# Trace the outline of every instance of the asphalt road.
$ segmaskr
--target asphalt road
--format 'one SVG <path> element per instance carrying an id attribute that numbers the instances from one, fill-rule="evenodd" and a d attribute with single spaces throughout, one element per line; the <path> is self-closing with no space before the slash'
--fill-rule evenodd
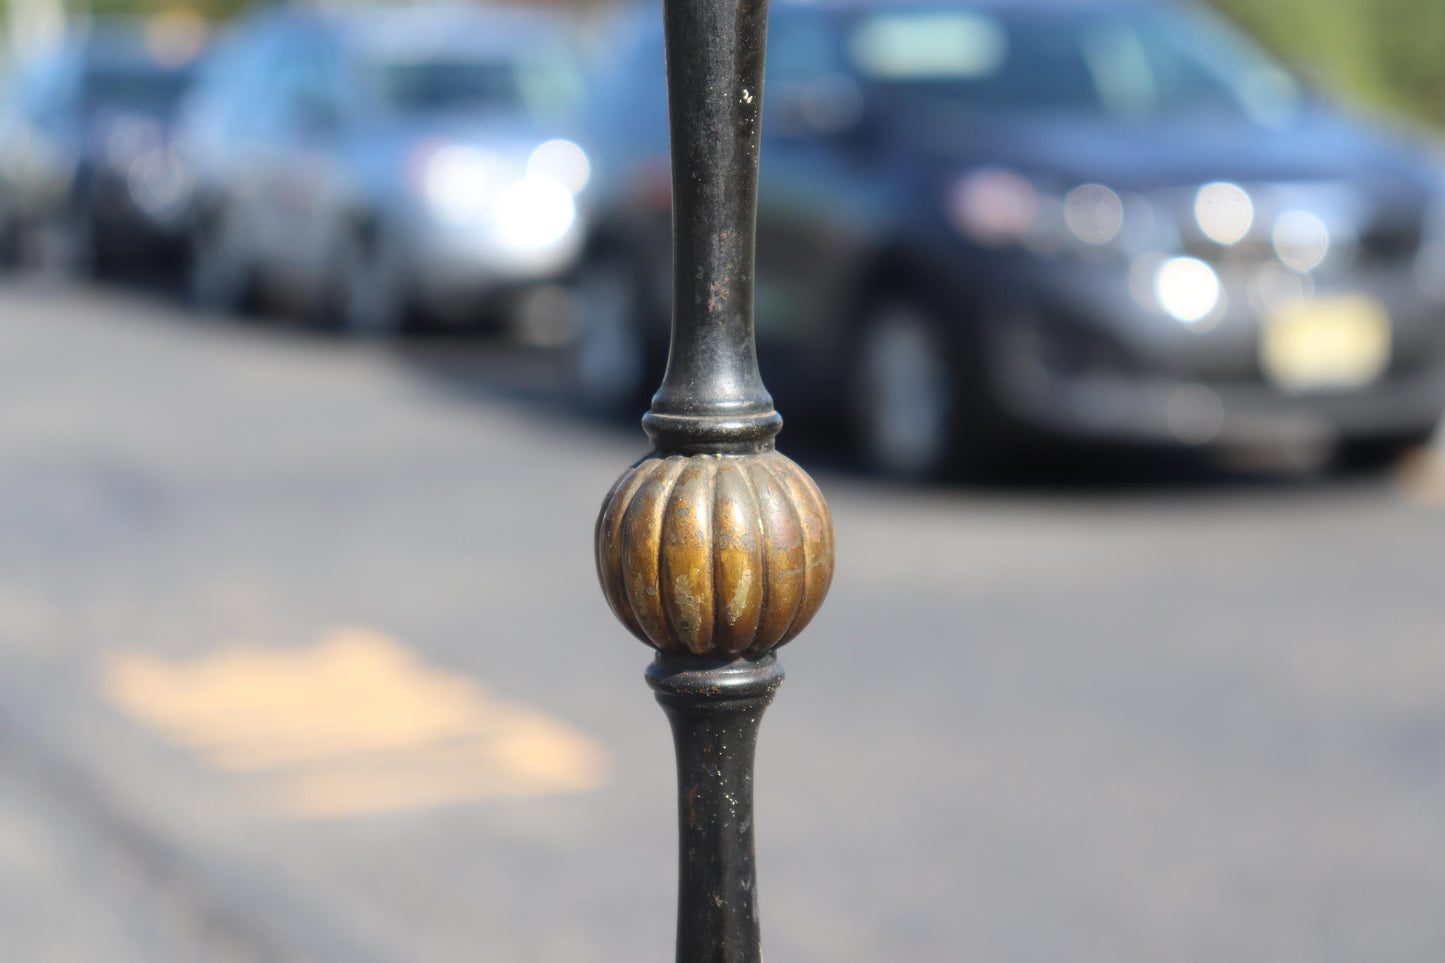
<path id="1" fill-rule="evenodd" d="M 47 963 L 214 961 L 660 963 L 671 958 L 674 873 L 672 771 L 666 724 L 640 677 L 649 655 L 610 618 L 589 556 L 594 513 L 610 483 L 645 448 L 641 432 L 568 418 L 540 358 L 454 340 L 363 346 L 282 328 L 192 317 L 162 297 L 112 291 L 70 292 L 9 284 L 0 297 L 0 961 Z M 809 460 L 834 509 L 839 563 L 831 600 L 783 658 L 790 675 L 763 729 L 757 786 L 761 904 L 768 959 L 801 962 L 1439 961 L 1445 939 L 1445 470 L 1429 450 L 1382 478 L 1213 474 L 917 492 L 874 483 Z"/>

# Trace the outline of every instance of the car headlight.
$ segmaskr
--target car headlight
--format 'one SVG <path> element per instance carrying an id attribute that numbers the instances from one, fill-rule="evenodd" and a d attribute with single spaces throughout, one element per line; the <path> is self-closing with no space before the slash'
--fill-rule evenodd
<path id="1" fill-rule="evenodd" d="M 1157 217 L 1145 198 L 1118 192 L 1100 183 L 1083 183 L 1061 193 L 1045 189 L 1019 173 L 999 168 L 986 168 L 966 173 L 949 188 L 944 205 L 949 222 L 966 238 L 987 247 L 1021 246 L 1042 255 L 1071 250 L 1086 256 L 1135 249 L 1147 243 L 1156 230 Z"/>
<path id="2" fill-rule="evenodd" d="M 516 250 L 532 250 L 549 246 L 565 237 L 576 219 L 576 208 L 569 188 L 554 177 L 540 174 L 530 174 L 501 191 L 496 204 L 496 235 L 499 242 Z"/>
<path id="3" fill-rule="evenodd" d="M 1214 182 L 1201 187 L 1196 195 L 1193 208 L 1196 222 L 1201 232 L 1212 241 L 1223 246 L 1232 246 L 1244 239 L 1254 225 L 1255 215 L 1254 204 L 1247 191 L 1238 185 L 1228 182 Z"/>
<path id="4" fill-rule="evenodd" d="M 488 218 L 506 181 L 505 174 L 498 159 L 480 150 L 463 145 L 447 144 L 438 145 L 428 144 L 419 149 L 414 160 L 414 179 L 417 190 L 438 219 L 451 224 L 470 224 Z"/>
<path id="5" fill-rule="evenodd" d="M 452 226 L 487 229 L 500 246 L 524 252 L 546 247 L 564 238 L 578 218 L 573 192 L 582 188 L 590 174 L 585 154 L 571 142 L 549 141 L 532 152 L 524 173 L 495 156 L 473 147 L 453 144 L 428 145 L 419 150 L 415 164 L 415 186 L 437 219 Z"/>
<path id="6" fill-rule="evenodd" d="M 591 166 L 586 152 L 574 142 L 563 139 L 554 139 L 541 144 L 531 153 L 526 166 L 526 174 L 550 177 L 563 185 L 574 195 L 582 191 L 590 180 Z"/>
<path id="7" fill-rule="evenodd" d="M 1097 248 L 1110 244 L 1119 237 L 1124 225 L 1124 207 L 1122 199 L 1111 189 L 1096 182 L 1078 186 L 1068 192 L 1063 201 L 1063 214 L 1065 227 L 1074 240 L 1090 247 Z"/>
<path id="8" fill-rule="evenodd" d="M 1218 275 L 1210 265 L 1199 259 L 1188 257 L 1171 257 L 1159 263 L 1154 276 L 1154 293 L 1161 308 L 1180 323 L 1192 327 L 1204 327 L 1221 301 L 1222 286 Z"/>
<path id="9" fill-rule="evenodd" d="M 1311 272 L 1323 263 L 1331 247 L 1330 230 L 1321 218 L 1311 212 L 1303 210 L 1290 210 L 1281 214 L 1276 222 L 1271 235 L 1272 243 L 1279 260 L 1292 269 L 1303 274 Z"/>
<path id="10" fill-rule="evenodd" d="M 1021 175 L 1004 169 L 984 169 L 972 172 L 959 179 L 950 189 L 945 204 L 948 219 L 959 232 L 979 244 L 996 247 L 1022 242 L 1037 222 L 1039 211 L 1039 193 L 1031 182 Z"/>
<path id="11" fill-rule="evenodd" d="M 155 149 L 136 159 L 126 173 L 127 190 L 136 204 L 152 216 L 163 220 L 177 218 L 185 208 L 191 196 L 192 181 L 189 169 L 171 150 Z"/>

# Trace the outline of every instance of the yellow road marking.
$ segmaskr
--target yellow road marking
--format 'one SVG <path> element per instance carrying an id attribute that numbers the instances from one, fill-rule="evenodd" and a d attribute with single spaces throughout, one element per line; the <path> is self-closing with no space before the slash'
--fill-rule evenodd
<path id="1" fill-rule="evenodd" d="M 287 812 L 308 817 L 325 817 L 503 798 L 582 792 L 597 788 L 606 780 L 606 753 L 593 740 L 532 708 L 494 698 L 473 680 L 430 667 L 403 645 L 371 630 L 351 628 L 334 631 L 316 646 L 293 651 L 236 645 L 192 661 L 173 662 L 142 652 L 119 653 L 108 661 L 101 682 L 109 700 L 132 718 L 200 754 L 205 763 L 222 770 L 257 774 L 269 780 L 278 802 Z"/>

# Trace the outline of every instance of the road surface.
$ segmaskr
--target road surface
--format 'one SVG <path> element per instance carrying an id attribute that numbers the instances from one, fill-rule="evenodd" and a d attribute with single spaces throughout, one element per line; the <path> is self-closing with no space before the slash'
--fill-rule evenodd
<path id="1" fill-rule="evenodd" d="M 196 317 L 159 295 L 50 289 L 9 282 L 0 300 L 0 958 L 35 963 L 306 961 L 313 963 L 662 963 L 672 957 L 674 807 L 668 729 L 640 676 L 649 656 L 607 613 L 591 567 L 591 524 L 608 484 L 645 449 L 640 431 L 570 418 L 556 399 L 544 359 L 454 340 L 366 346 L 282 327 Z M 1274 963 L 1438 962 L 1445 937 L 1445 473 L 1429 450 L 1382 478 L 1201 475 L 1103 484 L 914 491 L 872 482 L 809 460 L 836 516 L 839 570 L 829 603 L 783 657 L 789 676 L 762 731 L 757 787 L 761 906 L 768 959 L 798 963 L 1270 960 Z"/>

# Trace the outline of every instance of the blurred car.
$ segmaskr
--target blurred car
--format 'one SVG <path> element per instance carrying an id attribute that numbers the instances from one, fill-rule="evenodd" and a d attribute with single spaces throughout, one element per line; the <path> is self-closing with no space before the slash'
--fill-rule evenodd
<path id="1" fill-rule="evenodd" d="M 1440 368 L 1445 347 L 1445 203 L 1439 173 L 1421 150 L 1334 108 L 1207 11 L 1185 3 L 1047 0 L 898 2 L 775 3 L 770 27 L 759 198 L 756 327 L 770 388 L 796 417 L 843 415 L 865 459 L 883 472 L 914 477 L 986 462 L 1037 439 L 1156 444 L 1335 445 L 1383 456 L 1428 437 L 1445 405 Z M 660 19 L 653 10 L 626 17 L 612 46 L 619 55 L 598 81 L 592 150 L 598 173 L 593 230 L 576 280 L 579 310 L 570 371 L 578 395 L 591 406 L 614 405 L 657 383 L 669 313 L 669 176 Z"/>
<path id="2" fill-rule="evenodd" d="M 345 328 L 360 333 L 396 332 L 417 307 L 444 321 L 469 321 L 518 290 L 567 270 L 580 248 L 582 227 L 578 195 L 589 180 L 588 158 L 568 135 L 584 95 L 565 21 L 542 12 L 455 6 L 266 12 L 243 24 L 222 44 L 182 110 L 180 141 L 196 176 L 190 287 L 197 302 L 221 309 L 237 309 L 259 288 L 294 303 L 329 305 Z"/>
<path id="3" fill-rule="evenodd" d="M 126 260 L 175 256 L 189 196 L 189 178 L 171 150 L 171 124 L 177 103 L 187 87 L 204 43 L 204 24 L 192 17 L 163 17 L 148 20 L 104 19 L 50 51 L 24 62 L 7 85 L 4 107 L 0 107 L 0 241 L 9 257 L 23 256 L 50 270 L 80 274 Z"/>

